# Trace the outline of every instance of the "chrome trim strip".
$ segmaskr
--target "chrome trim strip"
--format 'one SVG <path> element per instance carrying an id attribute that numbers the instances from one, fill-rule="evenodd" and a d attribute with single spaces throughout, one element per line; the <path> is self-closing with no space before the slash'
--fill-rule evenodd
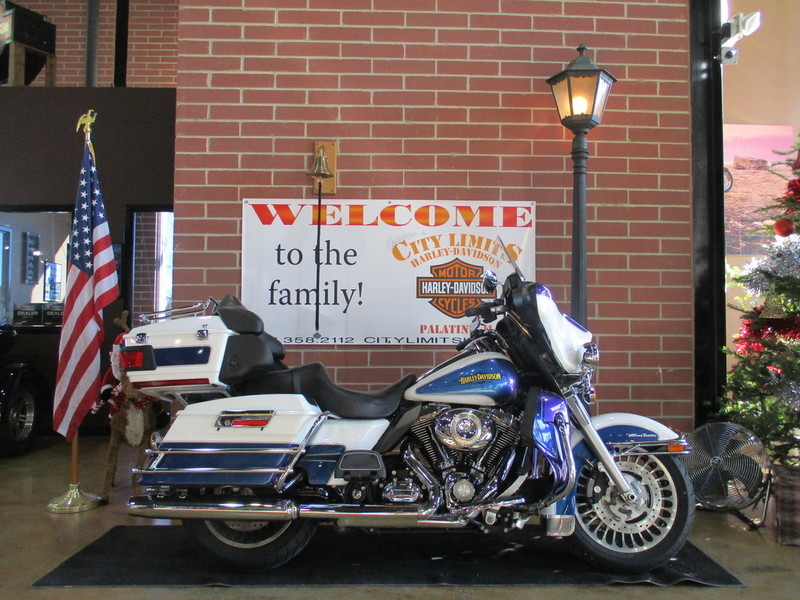
<path id="1" fill-rule="evenodd" d="M 286 468 L 250 468 L 232 469 L 212 467 L 186 467 L 188 468 L 172 469 L 167 468 L 159 469 L 142 469 L 134 468 L 131 472 L 138 475 L 147 474 L 155 475 L 158 474 L 187 474 L 210 473 L 277 473 L 286 474 Z"/>
<path id="2" fill-rule="evenodd" d="M 184 455 L 225 454 L 293 454 L 299 450 L 296 446 L 282 448 L 278 447 L 274 448 L 262 448 L 250 447 L 238 449 L 230 448 L 207 448 L 185 449 L 169 449 L 165 450 L 147 449 L 144 451 L 149 455 L 166 455 L 170 454 L 179 455 Z"/>

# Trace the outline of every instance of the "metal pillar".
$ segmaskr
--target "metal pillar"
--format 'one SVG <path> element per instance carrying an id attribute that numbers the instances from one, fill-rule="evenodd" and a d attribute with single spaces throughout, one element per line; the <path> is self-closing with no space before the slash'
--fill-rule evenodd
<path id="1" fill-rule="evenodd" d="M 98 76 L 98 40 L 100 0 L 88 0 L 87 5 L 87 22 L 86 45 L 86 58 L 85 81 L 86 87 L 96 87 Z"/>

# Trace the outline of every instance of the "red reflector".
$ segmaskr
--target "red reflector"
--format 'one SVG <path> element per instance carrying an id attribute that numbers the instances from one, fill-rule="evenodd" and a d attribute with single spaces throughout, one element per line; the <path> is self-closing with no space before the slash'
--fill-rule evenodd
<path id="1" fill-rule="evenodd" d="M 265 419 L 261 420 L 235 420 L 230 426 L 237 427 L 265 427 L 269 423 L 269 419 Z"/>
<path id="2" fill-rule="evenodd" d="M 206 378 L 198 379 L 165 380 L 160 380 L 136 382 L 132 382 L 135 388 L 163 387 L 172 387 L 190 385 L 207 385 L 211 382 Z"/>
<path id="3" fill-rule="evenodd" d="M 675 453 L 684 452 L 686 451 L 686 446 L 682 444 L 668 444 L 667 447 L 667 451 L 671 453 Z"/>
<path id="4" fill-rule="evenodd" d="M 144 365 L 144 352 L 139 351 L 120 352 L 120 364 L 123 369 L 140 368 Z"/>

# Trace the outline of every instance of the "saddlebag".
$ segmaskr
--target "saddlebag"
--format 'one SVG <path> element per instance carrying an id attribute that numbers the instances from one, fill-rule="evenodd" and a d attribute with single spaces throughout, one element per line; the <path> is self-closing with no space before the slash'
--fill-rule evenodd
<path id="1" fill-rule="evenodd" d="M 389 425 L 386 419 L 347 420 L 332 418 L 299 394 L 273 394 L 219 399 L 190 405 L 180 411 L 166 435 L 149 453 L 153 457 L 141 472 L 140 485 L 152 487 L 164 486 L 185 488 L 213 486 L 254 487 L 281 487 L 301 470 L 311 485 L 324 485 L 335 481 L 334 471 L 340 456 L 345 450 L 370 450 Z"/>

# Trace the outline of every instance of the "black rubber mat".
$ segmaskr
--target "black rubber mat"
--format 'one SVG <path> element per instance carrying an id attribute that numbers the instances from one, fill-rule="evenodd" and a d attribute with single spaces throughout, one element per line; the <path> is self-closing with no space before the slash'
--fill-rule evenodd
<path id="1" fill-rule="evenodd" d="M 343 532 L 328 526 L 319 527 L 313 539 L 303 552 L 284 566 L 263 573 L 245 574 L 230 572 L 216 566 L 196 549 L 180 526 L 116 526 L 34 583 L 34 587 L 231 586 L 372 586 L 383 585 L 426 586 L 500 586 L 605 585 L 617 583 L 637 583 L 664 586 L 686 583 L 713 586 L 742 586 L 739 580 L 690 543 L 666 566 L 652 572 L 639 575 L 619 575 L 597 571 L 571 555 L 560 541 L 533 537 L 535 528 L 503 536 L 489 536 L 473 531 L 384 530 L 377 532 L 350 530 Z"/>

